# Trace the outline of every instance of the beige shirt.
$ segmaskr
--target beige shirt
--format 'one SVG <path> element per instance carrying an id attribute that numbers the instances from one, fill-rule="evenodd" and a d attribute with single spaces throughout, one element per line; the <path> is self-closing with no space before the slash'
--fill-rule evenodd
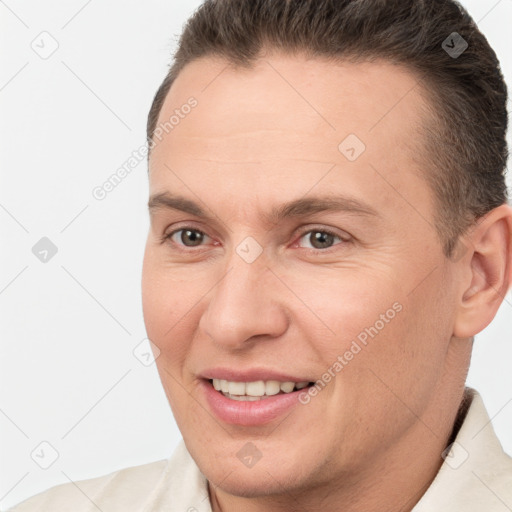
<path id="1" fill-rule="evenodd" d="M 13 508 L 10 512 L 127 512 L 133 511 L 142 512 L 158 511 L 173 512 L 211 512 L 206 480 L 181 441 L 170 459 L 125 469 L 97 478 L 62 484 L 26 500 Z M 505 454 L 495 434 L 480 395 L 467 387 L 465 401 L 466 407 L 462 407 L 455 429 L 461 424 L 451 450 L 447 454 L 438 474 L 424 495 L 414 508 L 412 512 L 512 512 L 512 458 Z"/>

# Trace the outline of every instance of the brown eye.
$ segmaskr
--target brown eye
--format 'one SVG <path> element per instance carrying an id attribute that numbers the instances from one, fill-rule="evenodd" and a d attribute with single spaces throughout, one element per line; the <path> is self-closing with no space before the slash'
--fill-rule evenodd
<path id="1" fill-rule="evenodd" d="M 309 244 L 309 248 L 316 249 L 328 249 L 334 245 L 336 245 L 335 243 L 336 239 L 343 241 L 340 236 L 325 230 L 311 230 L 301 235 L 301 240 L 306 240 Z"/>
<path id="2" fill-rule="evenodd" d="M 203 233 L 195 230 L 182 230 L 180 240 L 187 246 L 194 246 L 199 245 L 202 241 L 204 237 Z"/>
<path id="3" fill-rule="evenodd" d="M 194 247 L 200 245 L 203 241 L 206 235 L 202 232 L 198 230 L 192 229 L 181 229 L 173 232 L 166 236 L 177 244 L 182 245 L 186 247 Z"/>

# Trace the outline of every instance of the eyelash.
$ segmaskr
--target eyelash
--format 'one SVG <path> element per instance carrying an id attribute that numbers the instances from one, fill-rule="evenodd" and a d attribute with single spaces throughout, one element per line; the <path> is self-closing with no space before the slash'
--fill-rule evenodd
<path id="1" fill-rule="evenodd" d="M 325 249 L 320 249 L 301 247 L 300 248 L 309 252 L 317 253 L 329 253 L 336 249 L 336 246 L 351 243 L 352 240 L 347 240 L 332 230 L 325 228 L 314 228 L 305 229 L 299 233 L 299 242 L 307 233 L 320 232 L 332 236 L 341 240 L 341 242 Z M 190 226 L 184 226 L 160 237 L 160 242 L 163 243 L 170 240 L 173 246 L 178 247 L 178 251 L 187 252 L 192 252 L 196 249 L 192 247 L 188 248 L 183 248 L 184 246 L 172 242 L 171 239 L 176 233 L 187 230 L 195 232 L 207 237 L 209 236 L 203 231 Z"/>
<path id="2" fill-rule="evenodd" d="M 307 234 L 318 232 L 329 235 L 339 239 L 341 241 L 338 243 L 334 243 L 331 247 L 324 249 L 319 249 L 303 247 L 298 248 L 305 250 L 309 253 L 311 252 L 316 254 L 321 253 L 329 253 L 333 251 L 337 250 L 337 246 L 346 244 L 350 243 L 350 240 L 345 239 L 334 231 L 327 228 L 317 227 L 310 228 L 302 230 L 299 233 L 298 242 Z"/>

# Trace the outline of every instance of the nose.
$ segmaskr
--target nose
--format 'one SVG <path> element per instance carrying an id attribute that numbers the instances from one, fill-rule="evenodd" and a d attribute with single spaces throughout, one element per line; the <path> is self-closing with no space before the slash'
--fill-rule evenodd
<path id="1" fill-rule="evenodd" d="M 199 327 L 217 344 L 231 350 L 244 349 L 257 340 L 278 337 L 286 331 L 288 324 L 288 318 L 283 300 L 284 296 L 283 286 L 276 277 L 269 269 L 264 258 L 260 257 L 255 262 L 247 263 L 236 254 L 234 254 L 224 275 L 209 295 L 210 300 L 201 317 Z"/>

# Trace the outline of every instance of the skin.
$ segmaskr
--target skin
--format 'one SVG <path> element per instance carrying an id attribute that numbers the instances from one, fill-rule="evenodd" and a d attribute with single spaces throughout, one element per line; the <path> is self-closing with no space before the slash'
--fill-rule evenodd
<path id="1" fill-rule="evenodd" d="M 471 353 L 471 337 L 491 323 L 511 282 L 512 207 L 503 204 L 481 219 L 464 239 L 457 261 L 446 259 L 433 225 L 435 202 L 420 173 L 418 128 L 424 120 L 425 101 L 411 72 L 386 62 L 332 64 L 321 60 L 273 53 L 259 60 L 253 69 L 235 69 L 219 58 L 205 57 L 186 66 L 173 85 L 158 120 L 164 122 L 193 95 L 199 104 L 153 148 L 150 158 L 150 196 L 168 191 L 201 204 L 212 220 L 166 208 L 153 209 L 144 260 L 142 288 L 144 316 L 148 335 L 161 352 L 156 361 L 161 380 L 187 448 L 208 480 L 213 511 L 356 511 L 411 510 L 438 472 L 462 395 Z M 308 404 L 295 407 L 288 416 L 258 427 L 228 425 L 213 416 L 199 390 L 198 373 L 214 365 L 243 369 L 258 367 L 319 379 L 365 328 L 373 325 L 396 302 L 403 308 Z M 274 207 L 294 199 L 342 193 L 371 205 L 380 216 L 365 216 L 342 212 L 323 212 L 285 219 L 274 225 L 261 218 Z M 367 149 L 352 163 L 337 148 L 348 134 L 356 134 Z M 264 250 L 254 262 L 248 264 L 235 250 L 250 235 Z M 250 440 L 263 455 L 250 469 L 235 454 Z M 162 243 L 161 236 L 186 227 L 207 234 L 198 246 L 180 232 Z M 314 245 L 314 232 L 331 229 L 338 235 L 325 250 Z"/>

